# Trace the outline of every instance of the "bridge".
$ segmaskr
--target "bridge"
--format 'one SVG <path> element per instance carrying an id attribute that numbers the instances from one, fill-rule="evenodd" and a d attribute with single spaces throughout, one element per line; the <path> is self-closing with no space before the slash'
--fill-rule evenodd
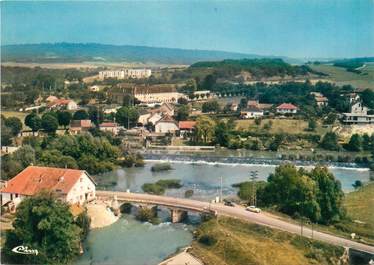
<path id="1" fill-rule="evenodd" d="M 301 234 L 301 229 L 300 225 L 283 220 L 276 216 L 264 213 L 254 213 L 247 211 L 241 207 L 233 207 L 212 203 L 188 199 L 146 194 L 125 192 L 105 191 L 96 191 L 96 196 L 99 198 L 103 198 L 112 199 L 116 197 L 118 201 L 125 202 L 164 206 L 174 210 L 178 209 L 181 211 L 190 211 L 204 213 L 214 213 L 221 216 L 233 217 L 261 225 L 277 229 L 296 234 Z M 368 245 L 319 231 L 313 230 L 307 227 L 302 227 L 302 235 L 306 237 L 311 238 L 335 245 L 354 249 L 365 252 L 370 254 L 374 254 L 374 246 Z M 177 219 L 179 216 L 177 213 Z"/>

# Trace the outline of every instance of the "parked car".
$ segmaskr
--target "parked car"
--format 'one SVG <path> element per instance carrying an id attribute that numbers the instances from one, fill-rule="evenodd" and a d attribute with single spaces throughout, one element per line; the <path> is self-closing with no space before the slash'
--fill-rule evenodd
<path id="1" fill-rule="evenodd" d="M 254 206 L 249 206 L 245 208 L 247 209 L 245 210 L 256 213 L 260 213 L 261 211 L 261 209 Z"/>
<path id="2" fill-rule="evenodd" d="M 232 201 L 226 200 L 224 200 L 224 205 L 227 206 L 234 207 L 235 205 Z"/>

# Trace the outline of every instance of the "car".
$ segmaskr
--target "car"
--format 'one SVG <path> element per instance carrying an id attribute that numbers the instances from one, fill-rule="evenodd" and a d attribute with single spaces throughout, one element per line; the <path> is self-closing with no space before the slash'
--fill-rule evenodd
<path id="1" fill-rule="evenodd" d="M 231 201 L 223 200 L 225 201 L 223 201 L 226 206 L 230 206 L 233 207 L 236 205 Z"/>
<path id="2" fill-rule="evenodd" d="M 256 213 L 260 213 L 261 211 L 261 209 L 256 207 L 257 206 L 249 206 L 245 208 L 247 209 L 245 210 Z"/>

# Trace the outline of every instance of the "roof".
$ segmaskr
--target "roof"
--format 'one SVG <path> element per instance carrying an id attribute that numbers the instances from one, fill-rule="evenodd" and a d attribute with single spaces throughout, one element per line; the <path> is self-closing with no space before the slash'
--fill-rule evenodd
<path id="1" fill-rule="evenodd" d="M 298 108 L 294 105 L 290 103 L 284 103 L 280 105 L 276 108 L 279 109 L 286 109 L 297 110 Z"/>
<path id="2" fill-rule="evenodd" d="M 72 120 L 70 123 L 70 127 L 75 127 L 88 128 L 92 127 L 91 120 Z"/>
<path id="3" fill-rule="evenodd" d="M 322 96 L 317 96 L 319 97 L 315 97 L 315 100 L 318 102 L 326 102 L 329 100 L 327 98 Z"/>
<path id="4" fill-rule="evenodd" d="M 117 123 L 113 122 L 104 122 L 100 124 L 99 127 L 116 127 L 119 125 Z"/>
<path id="5" fill-rule="evenodd" d="M 172 117 L 168 115 L 164 115 L 160 120 L 155 123 L 157 124 L 163 122 L 169 123 L 173 123 L 177 125 L 178 127 L 178 124 Z"/>
<path id="6" fill-rule="evenodd" d="M 34 195 L 42 190 L 46 190 L 58 192 L 63 194 L 67 194 L 83 174 L 87 174 L 88 178 L 89 176 L 85 171 L 81 170 L 71 169 L 57 168 L 47 167 L 29 166 L 13 178 L 7 182 L 6 187 L 0 190 L 0 192 L 5 193 L 15 193 L 23 195 Z M 96 183 L 90 178 L 92 182 L 96 184 Z"/>
<path id="7" fill-rule="evenodd" d="M 262 112 L 264 111 L 254 106 L 251 106 L 247 108 L 242 110 L 241 112 Z"/>
<path id="8" fill-rule="evenodd" d="M 196 121 L 180 121 L 179 124 L 179 128 L 182 130 L 190 130 L 194 128 L 196 124 Z"/>

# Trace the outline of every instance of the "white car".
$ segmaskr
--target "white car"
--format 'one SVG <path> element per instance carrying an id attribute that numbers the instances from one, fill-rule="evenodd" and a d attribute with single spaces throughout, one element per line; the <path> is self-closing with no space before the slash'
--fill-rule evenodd
<path id="1" fill-rule="evenodd" d="M 261 209 L 254 206 L 249 206 L 245 208 L 247 209 L 245 210 L 256 213 L 260 213 L 261 211 Z"/>

